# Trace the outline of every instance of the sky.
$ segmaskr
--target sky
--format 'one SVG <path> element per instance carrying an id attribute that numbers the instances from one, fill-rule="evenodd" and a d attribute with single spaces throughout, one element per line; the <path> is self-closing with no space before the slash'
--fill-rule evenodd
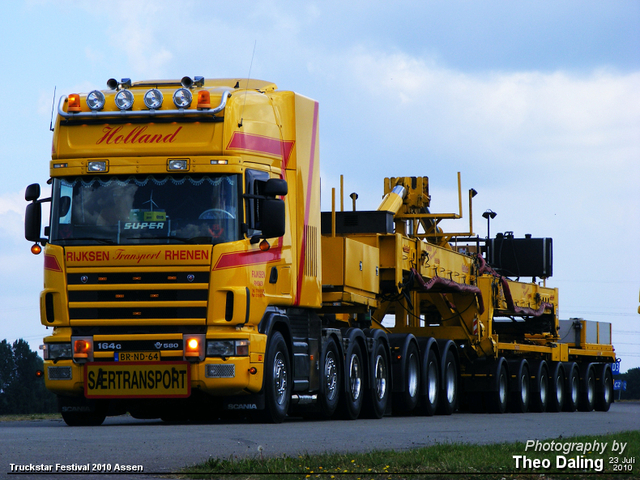
<path id="1" fill-rule="evenodd" d="M 330 209 L 331 187 L 339 188 L 339 175 L 344 175 L 345 194 L 358 192 L 358 209 L 377 209 L 386 176 L 429 176 L 433 212 L 457 212 L 457 171 L 461 172 L 463 192 L 475 188 L 473 231 L 485 238 L 488 226 L 480 214 L 489 208 L 498 214 L 491 222 L 491 233 L 513 231 L 516 236 L 553 237 L 554 273 L 546 285 L 559 288 L 560 318 L 579 318 L 613 323 L 613 340 L 623 371 L 640 366 L 640 248 L 640 1 L 429 1 L 268 1 L 124 1 L 18 0 L 0 4 L 0 87 L 4 100 L 0 102 L 0 257 L 0 339 L 25 338 L 35 350 L 49 332 L 40 324 L 38 300 L 42 284 L 43 256 L 33 256 L 24 237 L 24 188 L 31 183 L 46 184 L 51 150 L 51 108 L 54 97 L 105 88 L 108 78 L 142 80 L 202 75 L 209 78 L 248 77 L 271 81 L 284 90 L 293 90 L 319 101 L 323 208 Z M 465 231 L 468 225 L 466 206 L 463 220 L 441 224 L 446 230 Z"/>

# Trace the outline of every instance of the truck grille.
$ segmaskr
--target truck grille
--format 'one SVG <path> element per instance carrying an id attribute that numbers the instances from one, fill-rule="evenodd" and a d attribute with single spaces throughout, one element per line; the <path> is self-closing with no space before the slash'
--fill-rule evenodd
<path id="1" fill-rule="evenodd" d="M 207 312 L 209 269 L 198 271 L 172 271 L 112 272 L 107 271 L 95 272 L 71 272 L 67 274 L 69 306 L 69 317 L 71 321 L 94 320 L 110 320 L 195 319 L 205 321 Z"/>

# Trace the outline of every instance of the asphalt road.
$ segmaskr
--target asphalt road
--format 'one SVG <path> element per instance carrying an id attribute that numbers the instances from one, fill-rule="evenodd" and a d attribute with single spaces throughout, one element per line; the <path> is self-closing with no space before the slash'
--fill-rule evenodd
<path id="1" fill-rule="evenodd" d="M 380 449 L 409 449 L 447 442 L 482 444 L 557 438 L 578 435 L 601 434 L 640 429 L 640 403 L 615 403 L 607 413 L 598 412 L 505 414 L 501 415 L 459 413 L 451 416 L 419 417 L 386 417 L 380 420 L 334 421 L 310 421 L 291 419 L 279 425 L 254 424 L 242 422 L 173 425 L 151 420 L 136 420 L 126 416 L 108 418 L 101 427 L 68 427 L 60 420 L 0 422 L 0 477 L 27 479 L 37 477 L 30 474 L 12 475 L 11 465 L 48 465 L 55 471 L 56 465 L 110 465 L 113 471 L 116 464 L 123 466 L 142 465 L 145 475 L 127 474 L 124 478 L 148 478 L 177 471 L 184 467 L 205 461 L 209 456 L 218 458 L 296 455 L 330 452 L 359 452 Z M 83 478 L 84 475 L 65 475 L 58 473 L 43 478 Z M 90 475 L 92 479 L 115 477 L 111 475 Z"/>

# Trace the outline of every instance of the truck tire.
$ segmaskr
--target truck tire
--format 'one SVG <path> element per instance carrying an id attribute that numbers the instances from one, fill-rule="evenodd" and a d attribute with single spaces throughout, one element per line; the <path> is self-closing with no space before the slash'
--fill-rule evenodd
<path id="1" fill-rule="evenodd" d="M 371 357 L 370 376 L 370 387 L 366 392 L 364 408 L 366 416 L 370 418 L 382 418 L 386 410 L 388 402 L 390 390 L 390 371 L 385 344 L 381 341 L 377 340 Z"/>
<path id="2" fill-rule="evenodd" d="M 262 416 L 263 420 L 270 423 L 281 423 L 286 417 L 289 407 L 291 399 L 291 390 L 292 386 L 289 353 L 285 340 L 281 333 L 277 331 L 272 334 L 268 344 L 265 365 L 265 370 L 263 388 L 265 399 L 265 409 Z"/>
<path id="3" fill-rule="evenodd" d="M 498 362 L 498 369 L 496 373 L 496 379 L 497 387 L 495 391 L 486 392 L 486 404 L 489 412 L 502 414 L 506 412 L 508 404 L 509 394 L 508 382 L 509 380 L 508 374 L 505 362 Z"/>
<path id="4" fill-rule="evenodd" d="M 583 364 L 581 368 L 580 396 L 579 400 L 578 409 L 584 412 L 589 412 L 593 410 L 595 405 L 596 391 L 596 376 L 593 364 Z"/>
<path id="5" fill-rule="evenodd" d="M 544 412 L 546 411 L 549 399 L 549 376 L 547 362 L 543 360 L 538 363 L 531 365 L 532 371 L 535 375 L 531 377 L 531 397 L 530 410 L 536 412 Z"/>
<path id="6" fill-rule="evenodd" d="M 62 412 L 62 417 L 65 422 L 68 426 L 101 426 L 107 416 L 98 412 Z"/>
<path id="7" fill-rule="evenodd" d="M 57 396 L 59 410 L 65 423 L 69 426 L 100 426 L 105 420 L 108 407 L 108 402 L 99 400 L 88 400 L 83 397 L 75 397 Z"/>
<path id="8" fill-rule="evenodd" d="M 579 399 L 579 372 L 577 364 L 570 362 L 565 365 L 565 397 L 562 411 L 573 412 L 577 410 Z"/>
<path id="9" fill-rule="evenodd" d="M 510 375 L 513 381 L 510 403 L 510 410 L 514 413 L 525 413 L 528 411 L 530 399 L 530 377 L 528 364 L 526 360 L 512 363 L 514 374 Z"/>
<path id="10" fill-rule="evenodd" d="M 563 408 L 565 393 L 565 377 L 562 363 L 558 362 L 551 365 L 551 373 L 549 379 L 549 393 L 548 398 L 547 411 L 552 412 L 560 412 Z"/>
<path id="11" fill-rule="evenodd" d="M 608 411 L 613 400 L 613 378 L 611 368 L 608 363 L 602 363 L 596 370 L 597 375 L 596 392 L 595 410 L 604 412 Z"/>
<path id="12" fill-rule="evenodd" d="M 419 352 L 415 341 L 410 341 L 404 354 L 404 367 L 400 373 L 399 378 L 394 380 L 402 383 L 402 391 L 398 392 L 394 392 L 392 405 L 395 414 L 405 415 L 410 413 L 415 409 L 418 404 L 420 391 L 420 363 Z"/>
<path id="13" fill-rule="evenodd" d="M 331 336 L 326 342 L 324 346 L 324 350 L 321 356 L 320 368 L 321 378 L 321 386 L 319 398 L 319 404 L 320 412 L 323 417 L 328 418 L 332 416 L 336 410 L 341 395 L 342 375 L 342 366 L 340 360 L 340 355 L 335 341 Z"/>
<path id="14" fill-rule="evenodd" d="M 420 402 L 420 410 L 422 414 L 429 416 L 435 415 L 437 409 L 440 392 L 440 386 L 439 365 L 437 355 L 434 348 L 429 348 L 423 357 L 422 368 L 421 385 L 424 393 L 421 397 Z"/>
<path id="15" fill-rule="evenodd" d="M 353 420 L 357 419 L 361 412 L 363 404 L 365 379 L 365 367 L 364 358 L 358 341 L 350 341 L 345 357 L 345 386 L 344 391 L 340 398 L 338 409 L 341 418 Z"/>
<path id="16" fill-rule="evenodd" d="M 454 354 L 451 348 L 447 349 L 443 359 L 442 368 L 442 373 L 441 392 L 439 404 L 439 413 L 445 415 L 450 415 L 454 413 L 457 407 L 459 393 L 458 389 L 459 385 L 458 378 L 458 365 Z"/>

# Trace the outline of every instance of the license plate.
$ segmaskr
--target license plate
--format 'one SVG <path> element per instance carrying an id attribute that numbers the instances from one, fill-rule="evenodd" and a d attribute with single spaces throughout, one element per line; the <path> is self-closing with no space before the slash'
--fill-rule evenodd
<path id="1" fill-rule="evenodd" d="M 190 396 L 190 364 L 186 362 L 134 362 L 130 363 L 114 362 L 92 362 L 86 364 L 84 381 L 85 397 L 90 398 L 184 398 Z"/>
<path id="2" fill-rule="evenodd" d="M 117 362 L 142 362 L 161 361 L 160 352 L 119 352 L 115 351 L 114 354 L 114 360 Z"/>

